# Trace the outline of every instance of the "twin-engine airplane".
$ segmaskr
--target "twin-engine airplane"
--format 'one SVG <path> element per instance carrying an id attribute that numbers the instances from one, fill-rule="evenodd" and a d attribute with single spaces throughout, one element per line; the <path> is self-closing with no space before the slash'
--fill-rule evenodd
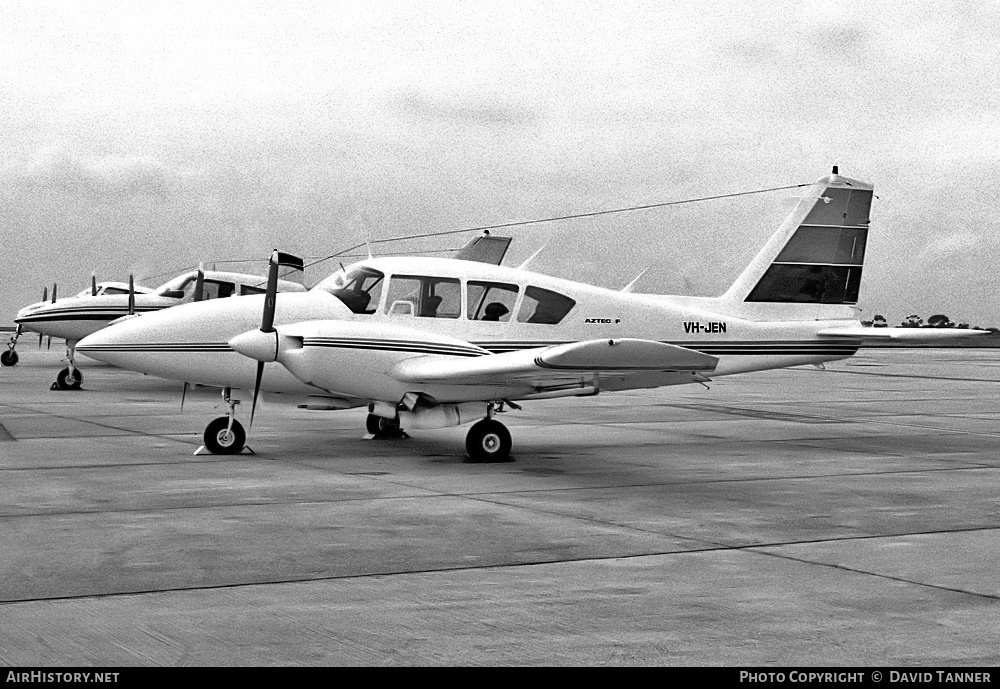
<path id="1" fill-rule="evenodd" d="M 100 283 L 92 276 L 91 287 L 71 297 L 57 299 L 54 285 L 51 302 L 45 299 L 21 309 L 14 320 L 18 327 L 2 356 L 2 365 L 15 366 L 19 358 L 15 349 L 18 337 L 25 330 L 36 332 L 40 335 L 65 339 L 68 367 L 59 372 L 52 389 L 75 390 L 80 388 L 83 379 L 82 372 L 75 366 L 75 349 L 78 341 L 125 316 L 156 311 L 188 302 L 213 298 L 265 293 L 265 279 L 259 276 L 228 272 L 199 270 L 182 274 L 155 289 L 135 285 L 131 277 L 129 283 L 108 282 Z M 296 282 L 279 280 L 277 290 L 285 292 L 305 292 L 307 288 Z"/>
<path id="2" fill-rule="evenodd" d="M 270 284 L 265 296 L 191 304 L 116 324 L 81 341 L 78 351 L 118 366 L 174 380 L 222 387 L 230 412 L 207 425 L 205 447 L 216 453 L 239 453 L 247 436 L 235 417 L 230 388 L 252 389 L 255 408 L 259 390 L 298 396 L 310 408 L 338 409 L 369 406 L 367 428 L 372 434 L 473 423 L 465 445 L 473 461 L 508 459 L 512 436 L 494 415 L 506 407 L 521 409 L 514 401 L 592 395 L 605 392 L 702 382 L 723 375 L 826 362 L 849 357 L 869 338 L 930 339 L 971 335 L 985 332 L 862 327 L 856 309 L 868 236 L 872 185 L 840 176 L 835 170 L 815 183 L 728 291 L 716 298 L 639 294 L 602 288 L 503 266 L 450 259 L 416 258 L 371 258 L 352 264 L 303 294 L 276 295 Z M 276 251 L 271 259 L 270 282 L 276 279 L 278 264 L 295 261 Z"/>

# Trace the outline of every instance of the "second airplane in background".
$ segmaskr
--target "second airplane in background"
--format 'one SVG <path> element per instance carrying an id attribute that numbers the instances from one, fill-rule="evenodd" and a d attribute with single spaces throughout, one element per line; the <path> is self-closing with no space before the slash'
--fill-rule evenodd
<path id="1" fill-rule="evenodd" d="M 135 286 L 130 283 L 97 283 L 93 277 L 91 288 L 70 297 L 56 299 L 55 286 L 51 301 L 46 300 L 24 307 L 16 316 L 17 331 L 2 356 L 4 365 L 16 365 L 18 358 L 15 348 L 19 335 L 25 330 L 65 340 L 68 366 L 59 373 L 53 387 L 62 390 L 79 389 L 83 380 L 81 371 L 75 365 L 75 351 L 77 342 L 124 316 L 147 313 L 190 302 L 234 296 L 264 293 L 266 279 L 260 276 L 239 273 L 197 270 L 184 273 L 155 289 Z M 278 283 L 278 292 L 305 292 L 305 287 L 299 283 L 280 279 Z"/>

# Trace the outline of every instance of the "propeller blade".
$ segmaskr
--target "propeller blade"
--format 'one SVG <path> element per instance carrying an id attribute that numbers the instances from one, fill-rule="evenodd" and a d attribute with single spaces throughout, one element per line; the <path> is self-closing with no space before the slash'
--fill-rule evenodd
<path id="1" fill-rule="evenodd" d="M 256 408 L 265 364 L 265 361 L 259 361 L 257 365 L 255 384 L 250 417 L 249 428 L 252 428 Z"/>
<path id="2" fill-rule="evenodd" d="M 187 392 L 189 385 L 187 382 L 184 382 L 182 390 L 181 411 L 183 412 L 185 400 Z"/>
<path id="3" fill-rule="evenodd" d="M 135 298 L 134 281 L 134 277 L 132 273 L 130 273 L 129 278 L 129 288 L 128 311 L 128 315 L 134 315 L 135 311 Z"/>
<path id="4" fill-rule="evenodd" d="M 51 347 L 51 343 L 52 339 L 51 336 L 48 336 L 47 341 L 47 349 L 50 349 Z"/>
<path id="5" fill-rule="evenodd" d="M 194 301 L 197 302 L 203 300 L 204 278 L 204 273 L 203 264 L 200 263 L 197 274 L 194 296 Z"/>
<path id="6" fill-rule="evenodd" d="M 54 283 L 53 286 L 51 302 L 55 303 L 57 299 L 57 283 Z"/>
<path id="7" fill-rule="evenodd" d="M 46 285 L 43 289 L 42 303 L 48 301 L 48 290 Z M 41 348 L 44 337 L 43 333 L 39 333 L 38 347 Z"/>
<path id="8" fill-rule="evenodd" d="M 97 288 L 96 273 L 92 271 L 91 280 L 91 296 L 97 296 Z"/>
<path id="9" fill-rule="evenodd" d="M 276 305 L 276 300 L 279 266 L 285 266 L 300 270 L 304 269 L 303 259 L 293 255 L 274 250 L 269 260 L 269 268 L 265 299 L 264 312 L 262 320 L 261 331 L 266 332 L 272 332 Z"/>

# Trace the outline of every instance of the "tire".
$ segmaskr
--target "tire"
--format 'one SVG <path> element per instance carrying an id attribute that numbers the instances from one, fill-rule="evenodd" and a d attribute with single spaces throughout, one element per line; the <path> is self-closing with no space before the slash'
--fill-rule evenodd
<path id="1" fill-rule="evenodd" d="M 503 424 L 493 419 L 483 419 L 472 426 L 467 434 L 466 447 L 469 458 L 474 462 L 503 462 L 508 461 L 512 445 L 512 440 L 509 432 Z"/>
<path id="2" fill-rule="evenodd" d="M 218 417 L 208 424 L 203 435 L 204 446 L 213 454 L 238 454 L 245 447 L 246 435 L 245 430 L 238 421 L 233 421 L 231 432 L 227 433 L 229 422 L 228 417 Z"/>
<path id="3" fill-rule="evenodd" d="M 7 366 L 14 366 L 18 363 L 19 357 L 16 351 L 12 349 L 8 349 L 7 351 L 0 353 L 0 365 Z"/>
<path id="4" fill-rule="evenodd" d="M 60 390 L 80 390 L 83 380 L 83 376 L 80 369 L 75 369 L 72 373 L 68 367 L 57 373 L 56 388 Z"/>

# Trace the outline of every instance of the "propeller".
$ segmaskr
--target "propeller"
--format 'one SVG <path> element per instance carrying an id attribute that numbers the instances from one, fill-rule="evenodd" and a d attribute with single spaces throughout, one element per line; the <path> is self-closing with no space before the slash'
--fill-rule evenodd
<path id="1" fill-rule="evenodd" d="M 43 287 L 43 291 L 42 302 L 48 301 L 48 292 L 47 287 Z M 39 340 L 38 345 L 40 349 L 44 336 L 42 333 L 39 333 Z"/>
<path id="2" fill-rule="evenodd" d="M 134 279 L 134 275 L 130 272 L 129 279 L 129 287 L 128 310 L 128 316 L 134 315 L 135 311 L 135 298 Z"/>
<path id="3" fill-rule="evenodd" d="M 97 296 L 97 289 L 96 272 L 92 272 L 91 279 L 91 296 Z"/>
<path id="4" fill-rule="evenodd" d="M 284 266 L 303 270 L 304 264 L 301 258 L 274 250 L 270 258 L 262 321 L 260 329 L 246 332 L 233 338 L 230 343 L 234 350 L 248 357 L 258 361 L 251 411 L 250 426 L 252 426 L 259 394 L 265 363 L 276 361 L 278 353 L 279 337 L 274 325 L 279 267 Z"/>
<path id="5" fill-rule="evenodd" d="M 54 283 L 53 286 L 51 299 L 51 303 L 55 303 L 57 300 L 57 283 Z M 47 349 L 51 349 L 51 334 L 47 341 Z"/>
<path id="6" fill-rule="evenodd" d="M 199 263 L 199 269 L 198 267 L 196 282 L 194 296 L 194 301 L 197 302 L 203 300 L 204 280 L 204 268 L 202 263 Z"/>

